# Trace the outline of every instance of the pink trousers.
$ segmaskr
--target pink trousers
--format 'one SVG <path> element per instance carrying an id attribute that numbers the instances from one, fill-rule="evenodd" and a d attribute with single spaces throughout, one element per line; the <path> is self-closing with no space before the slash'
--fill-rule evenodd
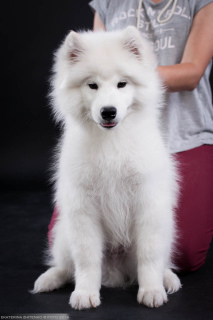
<path id="1" fill-rule="evenodd" d="M 181 181 L 180 185 L 181 191 L 178 208 L 176 212 L 177 223 L 179 231 L 179 237 L 177 245 L 178 249 L 178 253 L 174 261 L 181 271 L 193 271 L 199 268 L 204 264 L 213 234 L 213 145 L 203 145 L 203 146 L 175 154 L 179 163 L 179 172 L 181 176 Z M 48 229 L 48 236 L 50 247 L 52 230 L 58 215 L 57 206 L 53 213 Z"/>

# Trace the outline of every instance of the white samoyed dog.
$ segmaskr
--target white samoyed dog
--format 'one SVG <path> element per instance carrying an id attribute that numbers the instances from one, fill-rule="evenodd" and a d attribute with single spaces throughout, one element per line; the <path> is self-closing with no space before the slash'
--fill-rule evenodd
<path id="1" fill-rule="evenodd" d="M 71 293 L 70 304 L 75 310 L 100 306 L 100 292 L 101 285 L 114 287 L 126 285 L 138 281 L 139 288 L 137 298 L 138 302 L 149 307 L 158 307 L 167 301 L 167 293 L 176 292 L 181 286 L 179 279 L 171 270 L 175 235 L 174 209 L 177 202 L 177 175 L 175 165 L 165 145 L 160 128 L 160 108 L 162 104 L 163 89 L 156 69 L 157 63 L 150 44 L 145 41 L 137 29 L 131 26 L 122 31 L 110 32 L 94 32 L 70 33 L 56 53 L 51 98 L 56 119 L 63 122 L 64 132 L 60 146 L 59 159 L 57 163 L 55 201 L 59 212 L 59 216 L 54 228 L 49 263 L 50 268 L 36 280 L 33 293 L 55 290 L 71 281 L 75 280 L 75 290 Z"/>

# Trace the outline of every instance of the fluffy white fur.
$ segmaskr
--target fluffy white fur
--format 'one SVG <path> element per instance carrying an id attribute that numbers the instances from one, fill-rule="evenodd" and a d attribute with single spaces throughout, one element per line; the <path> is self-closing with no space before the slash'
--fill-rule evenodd
<path id="1" fill-rule="evenodd" d="M 160 110 L 162 103 L 162 87 L 156 71 L 156 60 L 151 47 L 134 27 L 129 27 L 125 30 L 116 32 L 86 32 L 77 34 L 72 32 L 68 35 L 55 56 L 54 75 L 52 81 L 52 98 L 55 117 L 64 124 L 64 132 L 60 147 L 59 158 L 57 164 L 55 202 L 59 210 L 60 215 L 54 229 L 52 246 L 49 261 L 50 269 L 40 276 L 35 283 L 33 293 L 55 290 L 70 281 L 75 280 L 75 289 L 70 298 L 70 305 L 76 309 L 96 307 L 100 304 L 100 291 L 101 284 L 108 286 L 124 286 L 137 280 L 139 285 L 137 301 L 150 307 L 158 307 L 167 301 L 167 292 L 172 293 L 180 289 L 180 280 L 171 270 L 173 266 L 171 258 L 174 247 L 175 232 L 174 211 L 177 200 L 177 176 L 174 162 L 165 146 L 159 124 Z M 110 107 L 116 108 L 116 116 L 111 120 L 102 118 L 102 109 Z"/>

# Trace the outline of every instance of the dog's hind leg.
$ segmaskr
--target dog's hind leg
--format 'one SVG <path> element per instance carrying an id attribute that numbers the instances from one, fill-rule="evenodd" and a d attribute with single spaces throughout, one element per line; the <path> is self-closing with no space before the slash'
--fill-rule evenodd
<path id="1" fill-rule="evenodd" d="M 128 250 L 124 250 L 126 249 L 121 247 L 115 250 L 115 252 L 111 251 L 111 255 L 105 256 L 103 261 L 102 278 L 102 285 L 109 287 L 125 287 L 131 285 L 136 279 L 137 275 L 136 271 L 137 267 L 135 253 L 132 248 L 128 248 Z"/>
<path id="2" fill-rule="evenodd" d="M 165 269 L 164 274 L 164 286 L 168 294 L 170 294 L 178 291 L 182 286 L 180 281 L 176 274 L 171 271 L 171 269 Z"/>
<path id="3" fill-rule="evenodd" d="M 31 293 L 35 293 L 51 291 L 59 288 L 71 280 L 71 277 L 67 270 L 59 267 L 52 267 L 47 270 L 47 271 L 40 275 L 38 279 L 35 281 L 34 288 L 31 292 Z"/>

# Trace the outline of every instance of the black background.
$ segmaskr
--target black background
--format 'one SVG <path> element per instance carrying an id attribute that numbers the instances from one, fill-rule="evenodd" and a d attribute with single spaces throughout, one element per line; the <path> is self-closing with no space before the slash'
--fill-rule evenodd
<path id="1" fill-rule="evenodd" d="M 67 0 L 63 1 L 49 0 L 29 0 L 13 1 L 9 0 L 2 3 L 1 22 L 1 72 L 2 87 L 1 102 L 1 119 L 0 128 L 1 132 L 0 155 L 0 169 L 1 189 L 33 188 L 42 186 L 48 187 L 49 175 L 48 170 L 53 152 L 53 148 L 59 135 L 59 128 L 55 126 L 50 110 L 48 98 L 49 80 L 53 57 L 53 53 L 70 30 L 92 29 L 93 21 L 92 9 L 88 6 L 89 0 Z"/>
<path id="2" fill-rule="evenodd" d="M 29 0 L 13 1 L 9 0 L 2 3 L 1 18 L 1 54 L 3 54 L 1 66 L 2 93 L 1 106 L 1 119 L 0 170 L 1 188 L 5 189 L 18 188 L 22 187 L 27 188 L 47 186 L 49 177 L 48 168 L 51 161 L 51 156 L 59 134 L 59 129 L 55 125 L 50 111 L 49 102 L 47 97 L 54 50 L 56 50 L 67 33 L 71 30 L 92 29 L 93 23 L 93 13 L 88 4 L 89 0 L 68 0 L 64 1 L 36 0 Z"/>

